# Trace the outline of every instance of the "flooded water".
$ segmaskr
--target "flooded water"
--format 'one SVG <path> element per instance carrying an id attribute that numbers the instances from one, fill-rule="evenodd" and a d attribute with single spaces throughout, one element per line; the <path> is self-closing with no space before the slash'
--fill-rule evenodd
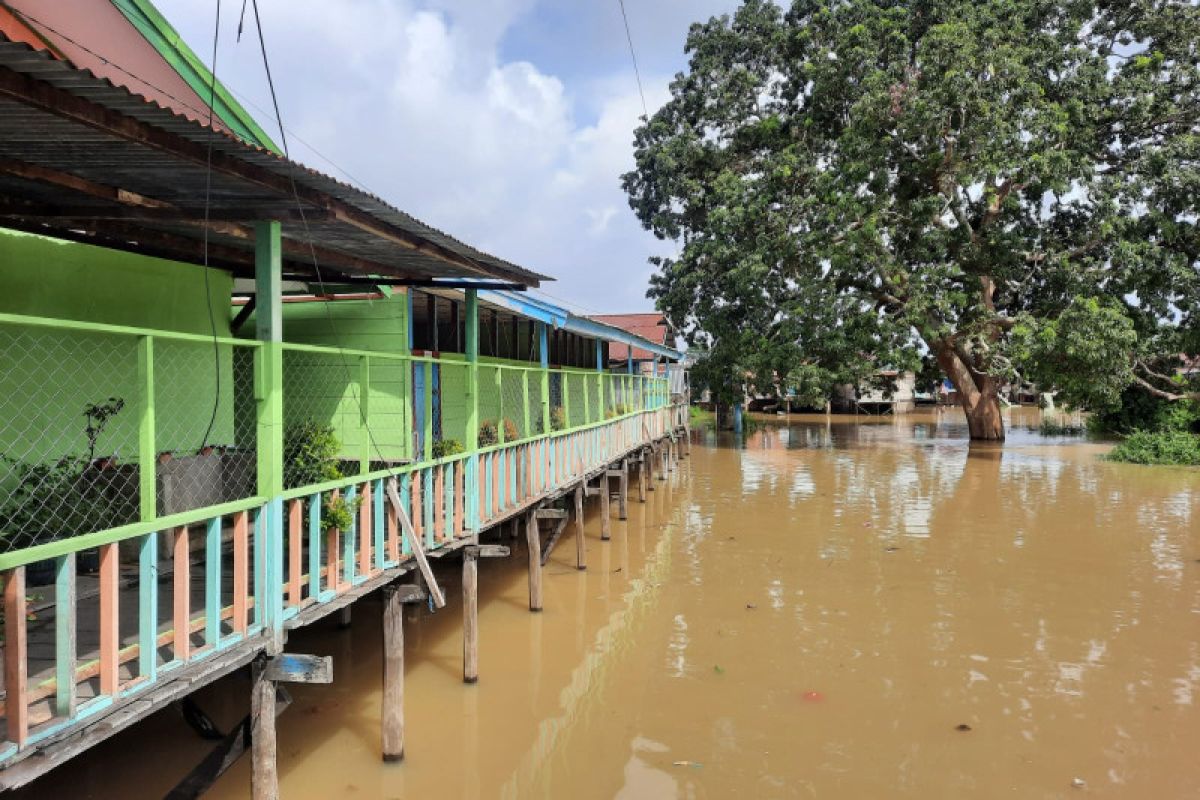
<path id="1" fill-rule="evenodd" d="M 280 777 L 284 798 L 726 798 L 730 797 L 917 798 L 1197 797 L 1200 790 L 1200 471 L 1115 465 L 1099 460 L 1105 445 L 1041 437 L 1017 424 L 1003 448 L 968 448 L 959 418 L 948 412 L 869 421 L 798 417 L 769 424 L 740 443 L 700 431 L 690 459 L 642 505 L 633 500 L 628 522 L 613 522 L 613 541 L 601 543 L 598 518 L 587 519 L 588 571 L 574 570 L 574 544 L 567 535 L 548 565 L 544 613 L 528 613 L 523 554 L 480 564 L 481 680 L 475 687 L 461 684 L 461 621 L 457 604 L 407 625 L 406 762 L 387 766 L 379 761 L 380 606 L 359 602 L 350 631 L 328 624 L 292 637 L 291 649 L 335 656 L 335 685 L 293 688 L 295 702 L 280 719 Z M 160 797 L 207 748 L 168 710 L 29 788 L 28 797 Z M 245 714 L 248 683 L 235 676 L 201 692 L 200 703 L 225 727 Z M 249 797 L 249 766 L 244 758 L 213 789 L 214 798 Z"/>

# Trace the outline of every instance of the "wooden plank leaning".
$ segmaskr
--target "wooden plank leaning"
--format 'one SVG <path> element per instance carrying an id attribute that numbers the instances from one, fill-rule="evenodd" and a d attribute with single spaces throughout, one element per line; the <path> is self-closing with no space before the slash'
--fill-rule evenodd
<path id="1" fill-rule="evenodd" d="M 412 553 L 416 559 L 430 596 L 436 607 L 441 608 L 445 607 L 446 603 L 444 595 L 438 584 L 427 559 L 421 539 L 415 532 L 409 515 L 402 505 L 396 486 L 396 478 L 389 478 L 387 485 L 388 500 L 400 522 L 403 534 L 408 540 Z"/>

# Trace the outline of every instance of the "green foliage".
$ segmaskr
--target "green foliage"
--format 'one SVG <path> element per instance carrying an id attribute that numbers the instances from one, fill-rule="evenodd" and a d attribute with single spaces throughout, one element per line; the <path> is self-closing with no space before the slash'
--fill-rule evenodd
<path id="1" fill-rule="evenodd" d="M 52 463 L 28 463 L 0 454 L 0 460 L 9 465 L 15 484 L 0 511 L 0 530 L 14 539 L 8 544 L 22 547 L 45 543 L 93 531 L 103 530 L 132 522 L 137 519 L 138 510 L 136 497 L 115 487 L 113 478 L 106 473 L 116 468 L 115 458 L 95 458 L 100 439 L 108 423 L 123 410 L 125 404 L 122 398 L 110 398 L 104 403 L 85 405 L 83 415 L 87 421 L 84 431 L 88 456 L 66 455 Z"/>
<path id="2" fill-rule="evenodd" d="M 1177 396 L 1197 389 L 1177 384 L 1168 363 L 1179 352 L 1200 352 L 1200 235 L 1194 213 L 1200 177 L 1200 80 L 1200 6 L 1180 0 L 1157 3 L 1046 3 L 1039 0 L 898 0 L 796 0 L 788 11 L 767 0 L 746 0 L 735 13 L 692 26 L 686 43 L 690 66 L 671 83 L 671 99 L 636 132 L 635 169 L 622 178 L 632 206 L 646 228 L 678 245 L 678 256 L 657 259 L 650 294 L 701 356 L 693 383 L 727 404 L 746 390 L 775 395 L 790 387 L 814 397 L 838 383 L 857 383 L 883 366 L 916 370 L 927 352 L 965 397 L 992 398 L 1001 382 L 1030 377 L 1076 404 L 1109 409 L 1135 377 Z"/>
<path id="3" fill-rule="evenodd" d="M 99 439 L 110 419 L 116 416 L 124 408 L 125 402 L 122 398 L 110 397 L 106 402 L 97 404 L 89 403 L 85 405 L 84 414 L 87 424 L 84 431 L 88 441 L 88 462 L 94 460 Z"/>
<path id="4" fill-rule="evenodd" d="M 1082 425 L 1050 419 L 1044 419 L 1039 426 L 1039 431 L 1042 436 L 1051 437 L 1059 437 L 1078 436 L 1083 435 L 1086 431 L 1086 427 Z"/>
<path id="5" fill-rule="evenodd" d="M 456 439 L 441 439 L 434 442 L 432 448 L 432 455 L 433 459 L 437 459 L 448 458 L 466 452 L 462 443 Z"/>
<path id="6" fill-rule="evenodd" d="M 285 488 L 290 489 L 336 480 L 343 477 L 339 457 L 341 445 L 332 427 L 308 421 L 287 425 L 284 435 L 283 460 L 283 478 Z"/>
<path id="7" fill-rule="evenodd" d="M 354 521 L 354 516 L 361 507 L 363 499 L 361 495 L 357 495 L 351 500 L 347 500 L 344 495 L 326 495 L 322 509 L 321 522 L 322 530 L 327 532 L 331 530 L 347 531 L 351 529 Z"/>
<path id="8" fill-rule="evenodd" d="M 1109 460 L 1137 464 L 1177 465 L 1200 466 L 1200 436 L 1183 431 L 1135 431 L 1113 449 L 1107 457 Z"/>
<path id="9" fill-rule="evenodd" d="M 500 443 L 498 436 L 498 427 L 495 420 L 486 420 L 481 424 L 478 435 L 478 442 L 480 447 L 487 447 Z M 505 442 L 515 442 L 519 436 L 519 431 L 514 421 L 507 418 L 503 420 Z"/>
<path id="10" fill-rule="evenodd" d="M 555 406 L 551 408 L 550 415 L 551 431 L 561 431 L 567 429 L 567 423 L 565 411 L 561 406 Z"/>
<path id="11" fill-rule="evenodd" d="M 1194 401 L 1171 402 L 1148 394 L 1136 387 L 1129 387 L 1123 392 L 1118 406 L 1093 415 L 1088 419 L 1089 428 L 1096 433 L 1126 435 L 1136 430 L 1157 431 L 1188 431 L 1200 433 L 1200 402 Z"/>

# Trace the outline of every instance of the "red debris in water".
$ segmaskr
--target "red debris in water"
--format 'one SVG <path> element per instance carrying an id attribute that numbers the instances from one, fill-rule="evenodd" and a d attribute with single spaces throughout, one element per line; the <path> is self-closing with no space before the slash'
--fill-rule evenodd
<path id="1" fill-rule="evenodd" d="M 816 691 L 807 691 L 802 696 L 804 701 L 816 703 L 821 702 L 825 699 L 823 693 Z"/>

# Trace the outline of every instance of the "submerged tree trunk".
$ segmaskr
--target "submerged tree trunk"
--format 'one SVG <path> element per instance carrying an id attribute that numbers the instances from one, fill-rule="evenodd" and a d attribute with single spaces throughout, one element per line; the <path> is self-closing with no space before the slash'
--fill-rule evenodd
<path id="1" fill-rule="evenodd" d="M 970 438 L 974 441 L 1004 441 L 1005 431 L 999 397 L 999 385 L 994 377 L 973 372 L 952 345 L 943 342 L 934 347 L 937 360 L 943 371 L 958 392 L 959 400 L 967 419 Z"/>

